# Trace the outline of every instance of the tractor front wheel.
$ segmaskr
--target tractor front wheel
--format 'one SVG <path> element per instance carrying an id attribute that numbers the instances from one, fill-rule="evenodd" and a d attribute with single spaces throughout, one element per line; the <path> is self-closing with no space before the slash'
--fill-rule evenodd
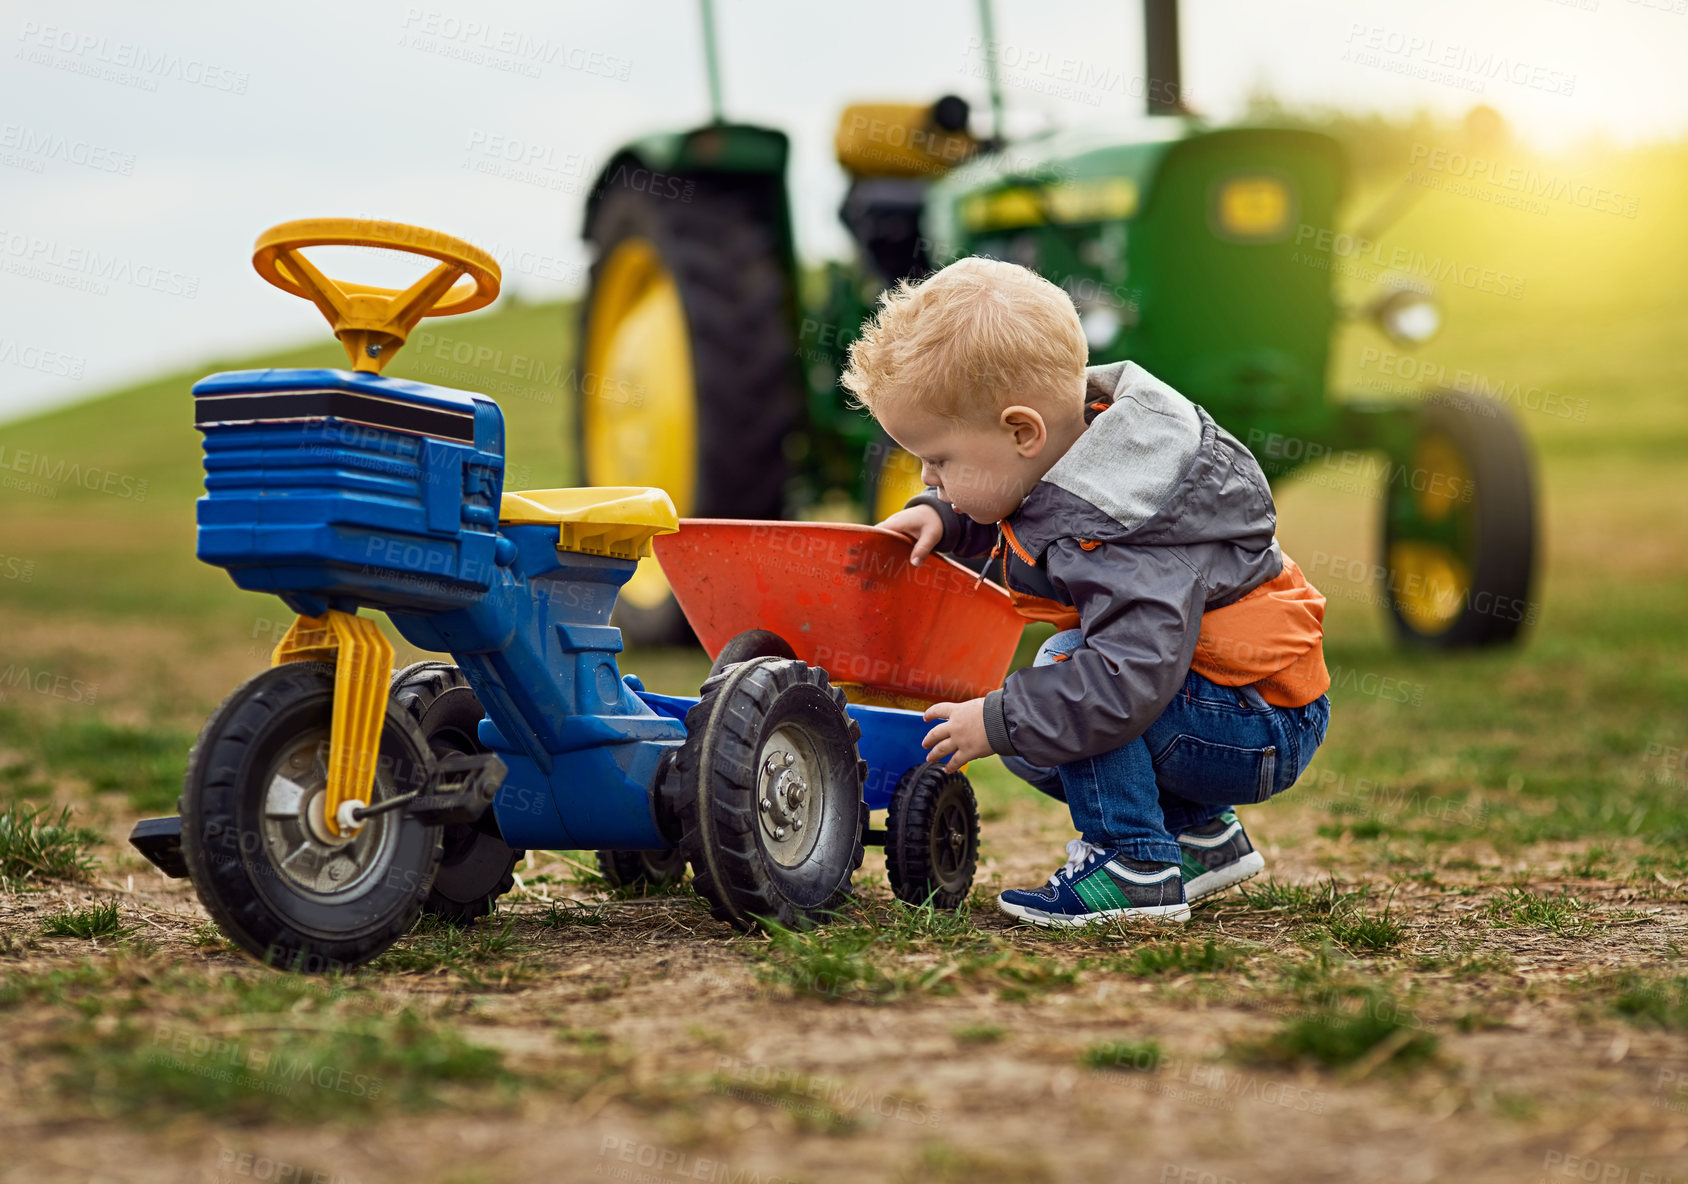
<path id="1" fill-rule="evenodd" d="M 326 823 L 327 756 L 335 688 L 335 667 L 325 662 L 295 662 L 262 671 L 234 691 L 208 719 L 189 755 L 181 802 L 182 853 L 201 902 L 225 935 L 255 958 L 279 969 L 324 973 L 355 966 L 376 957 L 412 927 L 428 897 L 441 856 L 441 828 L 416 821 L 395 808 L 369 817 L 352 833 L 334 833 Z M 424 789 L 432 775 L 433 761 L 426 741 L 410 714 L 389 697 L 371 792 L 371 806 Z"/>
<path id="2" fill-rule="evenodd" d="M 1436 648 L 1456 648 L 1511 642 L 1536 612 L 1531 598 L 1536 534 L 1533 475 L 1528 444 L 1508 408 L 1491 400 L 1446 392 L 1432 397 L 1424 406 L 1409 456 L 1392 458 L 1386 476 L 1382 534 L 1387 603 L 1399 636 L 1406 642 Z"/>

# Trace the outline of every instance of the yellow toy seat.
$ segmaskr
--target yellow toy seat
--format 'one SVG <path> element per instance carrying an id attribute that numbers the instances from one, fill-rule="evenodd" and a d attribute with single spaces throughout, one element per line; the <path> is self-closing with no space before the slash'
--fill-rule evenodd
<path id="1" fill-rule="evenodd" d="M 633 486 L 610 486 L 507 492 L 502 495 L 499 520 L 501 525 L 557 525 L 559 529 L 558 549 L 633 559 L 652 555 L 651 540 L 656 534 L 678 532 L 678 515 L 669 495 L 660 488 Z"/>

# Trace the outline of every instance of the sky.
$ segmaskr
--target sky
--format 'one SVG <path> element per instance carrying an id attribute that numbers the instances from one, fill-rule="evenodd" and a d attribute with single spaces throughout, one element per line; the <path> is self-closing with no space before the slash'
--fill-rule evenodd
<path id="1" fill-rule="evenodd" d="M 371 217 L 433 227 L 483 246 L 504 262 L 505 287 L 530 300 L 559 299 L 582 289 L 588 257 L 580 238 L 582 202 L 596 170 L 619 145 L 645 132 L 692 125 L 709 117 L 698 0 L 288 0 L 288 4 L 0 0 L 0 420 L 175 371 L 327 334 L 315 309 L 264 284 L 249 267 L 252 242 L 269 225 L 310 215 Z M 1251 93 L 1267 89 L 1288 102 L 1405 113 L 1420 106 L 1455 116 L 1479 102 L 1498 108 L 1521 137 L 1556 152 L 1596 135 L 1621 143 L 1688 135 L 1688 0 L 1182 0 L 1183 73 L 1189 103 L 1219 122 L 1239 114 Z M 841 105 L 860 100 L 926 101 L 951 92 L 971 100 L 980 131 L 988 109 L 976 0 L 714 0 L 727 117 L 784 128 L 794 139 L 790 181 L 800 253 L 809 260 L 845 256 L 850 246 L 835 214 L 845 186 L 830 149 Z M 1133 0 L 996 0 L 996 34 L 1012 133 L 1088 124 L 1127 128 L 1142 109 L 1141 6 Z M 405 283 L 415 272 L 370 252 L 323 252 L 327 271 L 370 283 Z"/>

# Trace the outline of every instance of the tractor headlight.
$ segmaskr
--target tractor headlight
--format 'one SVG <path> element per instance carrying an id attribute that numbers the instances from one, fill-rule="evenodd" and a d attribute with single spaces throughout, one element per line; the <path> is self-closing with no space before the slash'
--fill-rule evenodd
<path id="1" fill-rule="evenodd" d="M 1372 314 L 1383 332 L 1399 345 L 1411 347 L 1426 344 L 1439 330 L 1442 318 L 1440 308 L 1429 294 L 1410 289 L 1397 289 L 1383 296 L 1372 307 Z"/>
<path id="2" fill-rule="evenodd" d="M 1121 331 L 1122 321 L 1117 311 L 1107 305 L 1093 304 L 1081 313 L 1080 322 L 1090 350 L 1104 350 L 1110 347 Z"/>

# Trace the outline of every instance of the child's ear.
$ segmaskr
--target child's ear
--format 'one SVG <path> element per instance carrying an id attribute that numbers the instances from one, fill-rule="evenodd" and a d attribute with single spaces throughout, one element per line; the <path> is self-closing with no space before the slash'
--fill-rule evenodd
<path id="1" fill-rule="evenodd" d="M 1012 433 L 1016 448 L 1024 457 L 1034 457 L 1042 450 L 1048 439 L 1047 429 L 1042 416 L 1036 409 L 1022 405 L 1014 405 L 1003 409 L 1000 419 L 1001 425 Z"/>

